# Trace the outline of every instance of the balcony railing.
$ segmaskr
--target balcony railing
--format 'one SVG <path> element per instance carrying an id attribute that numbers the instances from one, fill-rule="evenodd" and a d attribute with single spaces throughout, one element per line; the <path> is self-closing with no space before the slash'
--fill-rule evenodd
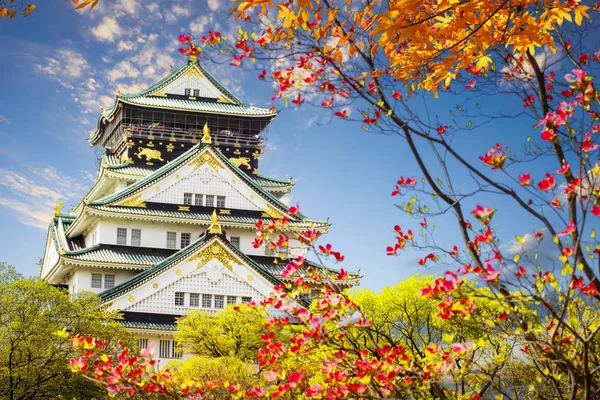
<path id="1" fill-rule="evenodd" d="M 185 130 L 177 127 L 166 127 L 159 124 L 139 124 L 119 123 L 108 140 L 106 146 L 109 150 L 113 150 L 117 147 L 124 135 L 132 138 L 181 143 L 189 143 L 194 144 L 199 142 L 203 135 L 202 129 L 189 129 Z M 263 141 L 258 135 L 246 132 L 215 128 L 217 129 L 211 129 L 211 135 L 212 143 L 216 146 L 228 146 L 236 148 L 257 149 L 262 147 Z"/>

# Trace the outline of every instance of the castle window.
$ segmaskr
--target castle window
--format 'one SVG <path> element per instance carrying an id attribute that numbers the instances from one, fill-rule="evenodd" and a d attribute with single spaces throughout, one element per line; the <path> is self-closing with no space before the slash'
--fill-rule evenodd
<path id="1" fill-rule="evenodd" d="M 117 228 L 117 245 L 126 245 L 127 243 L 127 229 L 125 228 Z"/>
<path id="2" fill-rule="evenodd" d="M 175 358 L 173 357 L 175 350 L 175 341 L 171 340 L 161 340 L 160 343 L 159 350 L 158 355 L 159 353 L 160 358 Z"/>
<path id="3" fill-rule="evenodd" d="M 252 301 L 252 298 L 250 297 L 242 297 L 242 303 L 248 303 Z"/>
<path id="4" fill-rule="evenodd" d="M 115 275 L 113 274 L 105 274 L 104 277 L 104 288 L 106 289 L 111 288 L 115 286 Z"/>
<path id="5" fill-rule="evenodd" d="M 203 194 L 195 194 L 195 201 L 194 205 L 199 206 L 203 206 Z"/>
<path id="6" fill-rule="evenodd" d="M 144 349 L 148 347 L 148 339 L 146 338 L 139 338 L 138 341 L 138 346 L 140 349 Z"/>
<path id="7" fill-rule="evenodd" d="M 225 296 L 221 295 L 215 295 L 215 303 L 214 308 L 221 309 L 223 309 L 224 308 Z"/>
<path id="8" fill-rule="evenodd" d="M 225 196 L 217 196 L 217 207 L 224 208 L 225 206 Z"/>
<path id="9" fill-rule="evenodd" d="M 176 343 L 174 340 L 172 344 L 173 348 L 172 358 L 182 358 L 182 354 L 183 354 L 181 349 L 179 345 L 178 347 Z"/>
<path id="10" fill-rule="evenodd" d="M 141 229 L 132 229 L 131 232 L 131 245 L 134 246 L 141 246 Z"/>
<path id="11" fill-rule="evenodd" d="M 187 247 L 190 243 L 191 235 L 190 233 L 181 233 L 181 248 Z"/>
<path id="12" fill-rule="evenodd" d="M 186 96 L 190 96 L 191 94 L 191 89 L 189 88 L 185 88 L 185 92 L 184 92 Z"/>
<path id="13" fill-rule="evenodd" d="M 227 305 L 237 304 L 237 297 L 235 296 L 227 296 Z"/>
<path id="14" fill-rule="evenodd" d="M 212 306 L 212 295 L 208 294 L 203 294 L 202 297 L 202 308 L 211 308 Z"/>
<path id="15" fill-rule="evenodd" d="M 176 246 L 177 238 L 177 233 L 175 232 L 167 232 L 167 248 L 170 249 L 176 249 L 177 245 Z"/>
<path id="16" fill-rule="evenodd" d="M 232 236 L 231 238 L 230 236 L 230 241 L 232 245 L 238 249 L 240 248 L 240 237 L 236 237 Z"/>
<path id="17" fill-rule="evenodd" d="M 200 295 L 197 293 L 191 293 L 190 296 L 190 307 L 199 307 L 199 301 Z"/>
<path id="18" fill-rule="evenodd" d="M 185 301 L 185 294 L 182 292 L 176 292 L 175 295 L 175 305 L 178 306 L 184 306 Z"/>
<path id="19" fill-rule="evenodd" d="M 92 273 L 91 286 L 93 288 L 102 288 L 102 274 L 100 274 Z"/>
<path id="20" fill-rule="evenodd" d="M 200 90 L 198 89 L 194 89 L 194 91 L 193 92 L 195 97 L 198 97 L 200 94 Z"/>
<path id="21" fill-rule="evenodd" d="M 214 207 L 214 196 L 210 195 L 206 195 L 206 207 Z"/>
<path id="22" fill-rule="evenodd" d="M 192 203 L 192 193 L 184 193 L 183 204 L 186 205 L 191 205 Z"/>

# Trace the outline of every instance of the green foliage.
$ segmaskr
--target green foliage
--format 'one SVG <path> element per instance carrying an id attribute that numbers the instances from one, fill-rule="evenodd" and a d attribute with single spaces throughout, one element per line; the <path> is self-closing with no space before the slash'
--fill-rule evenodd
<path id="1" fill-rule="evenodd" d="M 224 387 L 230 384 L 236 382 L 242 387 L 247 389 L 259 386 L 261 381 L 257 364 L 253 364 L 247 363 L 235 357 L 220 357 L 216 358 L 200 356 L 194 356 L 182 362 L 173 362 L 168 365 L 168 368 L 183 381 L 192 380 L 206 386 L 212 382 L 222 382 Z M 211 393 L 216 398 L 230 399 L 231 393 L 224 388 L 222 390 Z"/>
<path id="2" fill-rule="evenodd" d="M 71 299 L 65 291 L 52 286 L 46 282 L 33 279 L 24 279 L 11 267 L 0 263 L 0 338 L 0 398 L 13 399 L 26 399 L 73 398 L 86 399 L 107 397 L 104 389 L 81 376 L 73 374 L 69 369 L 68 360 L 76 354 L 67 335 L 56 335 L 60 330 L 72 333 L 91 334 L 108 339 L 131 339 L 131 335 L 119 324 L 109 320 L 117 316 L 113 313 L 107 312 L 101 305 L 99 299 L 92 294 L 81 294 Z"/>
<path id="3" fill-rule="evenodd" d="M 265 319 L 253 313 L 236 312 L 231 305 L 225 309 L 213 315 L 202 311 L 193 312 L 177 322 L 178 328 L 175 337 L 186 353 L 210 357 L 235 357 L 245 362 L 254 361 L 258 350 L 262 344 L 260 336 L 266 321 Z"/>

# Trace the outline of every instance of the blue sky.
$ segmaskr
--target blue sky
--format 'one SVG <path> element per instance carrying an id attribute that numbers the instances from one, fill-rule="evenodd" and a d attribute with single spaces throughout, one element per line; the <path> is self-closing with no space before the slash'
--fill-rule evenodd
<path id="1" fill-rule="evenodd" d="M 173 1 L 101 0 L 96 10 L 73 11 L 70 3 L 56 0 L 40 3 L 30 18 L 0 22 L 0 45 L 3 61 L 0 65 L 0 246 L 0 261 L 10 262 L 27 275 L 38 275 L 37 260 L 43 256 L 47 226 L 58 199 L 68 206 L 75 205 L 93 183 L 100 149 L 89 147 L 86 138 L 94 128 L 101 109 L 112 105 L 116 91 L 135 92 L 148 86 L 185 61 L 178 52 L 177 35 L 183 32 L 199 33 L 215 27 L 225 34 L 235 32 L 235 21 L 225 20 L 228 3 L 219 0 Z M 399 175 L 421 177 L 399 138 L 362 131 L 360 124 L 331 119 L 326 112 L 307 106 L 297 109 L 286 109 L 282 103 L 276 103 L 282 112 L 268 128 L 266 152 L 260 159 L 260 173 L 279 178 L 292 177 L 296 185 L 290 197 L 292 203 L 299 203 L 303 213 L 313 218 L 329 218 L 333 225 L 326 240 L 347 257 L 342 267 L 364 273 L 363 288 L 380 289 L 416 272 L 429 273 L 414 261 L 418 254 L 410 253 L 397 257 L 387 257 L 385 247 L 394 242 L 393 225 L 398 224 L 416 229 L 419 223 L 398 211 L 390 194 Z M 257 73 L 207 64 L 206 68 L 243 101 L 265 107 L 271 106 L 272 87 L 256 79 Z M 464 143 L 472 148 L 474 158 L 494 145 L 500 136 L 507 141 L 524 138 L 515 127 L 533 134 L 530 121 L 525 124 L 517 120 L 506 120 L 473 133 Z M 443 99 L 429 105 L 429 112 L 447 117 L 457 102 L 456 98 Z M 523 219 L 515 229 L 508 218 L 499 225 L 521 235 L 537 226 Z M 437 232 L 443 242 L 456 234 L 453 225 L 444 228 L 443 219 Z M 488 102 L 487 106 L 511 108 L 508 102 Z M 415 110 L 423 109 L 417 97 Z"/>

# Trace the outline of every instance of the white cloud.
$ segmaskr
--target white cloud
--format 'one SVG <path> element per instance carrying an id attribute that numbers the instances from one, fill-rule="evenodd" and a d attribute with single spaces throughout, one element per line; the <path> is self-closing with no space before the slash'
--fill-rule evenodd
<path id="1" fill-rule="evenodd" d="M 213 11 L 215 11 L 221 7 L 222 1 L 220 0 L 207 0 L 208 4 L 208 7 Z"/>
<path id="2" fill-rule="evenodd" d="M 86 187 L 77 180 L 60 174 L 55 169 L 48 167 L 30 168 L 31 176 L 27 177 L 12 170 L 0 169 L 0 185 L 6 189 L 5 196 L 0 198 L 0 206 L 5 207 L 25 225 L 45 230 L 50 222 L 54 208 L 59 200 L 66 202 L 77 199 L 85 193 Z"/>
<path id="3" fill-rule="evenodd" d="M 160 7 L 157 3 L 151 3 L 146 5 L 145 4 L 146 9 L 152 13 L 157 13 Z"/>
<path id="4" fill-rule="evenodd" d="M 184 7 L 177 4 L 175 4 L 172 8 L 172 10 L 171 10 L 173 14 L 179 17 L 186 17 L 190 15 L 190 11 L 189 8 Z"/>
<path id="5" fill-rule="evenodd" d="M 139 70 L 128 61 L 121 61 L 114 66 L 114 68 L 107 72 L 107 76 L 109 80 L 114 82 L 123 78 L 137 78 L 139 75 Z"/>
<path id="6" fill-rule="evenodd" d="M 0 115 L 0 123 L 3 123 L 10 124 L 10 122 L 8 118 L 2 115 Z"/>
<path id="7" fill-rule="evenodd" d="M 137 46 L 135 42 L 129 41 L 120 40 L 117 46 L 117 52 L 127 51 L 135 49 Z"/>
<path id="8" fill-rule="evenodd" d="M 138 9 L 139 11 L 140 6 L 137 1 L 138 0 L 118 0 L 117 3 L 118 9 L 122 10 L 126 13 L 133 16 L 137 15 Z"/>
<path id="9" fill-rule="evenodd" d="M 212 14 L 207 15 L 203 15 L 197 18 L 190 23 L 190 28 L 191 32 L 197 34 L 204 33 L 206 28 L 209 23 L 212 23 L 214 18 Z"/>
<path id="10" fill-rule="evenodd" d="M 102 20 L 99 25 L 92 29 L 92 33 L 99 41 L 108 42 L 112 42 L 116 40 L 122 34 L 122 30 L 117 21 L 116 18 L 106 16 Z"/>
<path id="11" fill-rule="evenodd" d="M 45 58 L 45 64 L 36 64 L 36 68 L 40 71 L 56 80 L 65 87 L 72 89 L 74 88 L 73 84 L 75 81 L 91 71 L 91 68 L 86 59 L 81 54 L 76 51 L 68 49 L 59 49 L 54 57 L 49 57 Z"/>

